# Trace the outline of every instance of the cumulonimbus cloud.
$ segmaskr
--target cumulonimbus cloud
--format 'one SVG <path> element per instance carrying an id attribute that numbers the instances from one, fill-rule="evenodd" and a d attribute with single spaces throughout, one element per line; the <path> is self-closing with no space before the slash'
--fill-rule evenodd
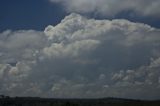
<path id="1" fill-rule="evenodd" d="M 0 93 L 15 96 L 32 96 L 55 97 L 106 97 L 111 96 L 120 97 L 143 98 L 153 99 L 154 98 L 160 98 L 159 94 L 160 86 L 160 72 L 158 71 L 160 68 L 159 62 L 160 54 L 159 46 L 160 48 L 160 29 L 157 29 L 145 24 L 139 23 L 135 23 L 125 20 L 102 20 L 88 19 L 80 15 L 74 13 L 65 17 L 58 25 L 54 26 L 50 25 L 46 27 L 44 32 L 30 30 L 20 31 L 5 31 L 0 34 L 0 82 Z"/>
<path id="2" fill-rule="evenodd" d="M 150 16 L 159 17 L 160 12 L 159 9 L 160 1 L 158 0 L 124 0 L 49 0 L 54 3 L 59 3 L 63 5 L 65 10 L 68 12 L 72 12 L 87 13 L 102 14 L 100 15 L 112 16 L 116 15 L 122 12 L 131 11 L 133 12 L 130 12 L 135 14 L 135 13 L 139 16 Z"/>

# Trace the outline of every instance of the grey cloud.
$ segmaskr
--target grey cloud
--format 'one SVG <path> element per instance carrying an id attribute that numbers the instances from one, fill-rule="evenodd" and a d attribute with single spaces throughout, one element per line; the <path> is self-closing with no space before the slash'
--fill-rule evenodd
<path id="1" fill-rule="evenodd" d="M 142 85 L 148 85 L 153 86 L 159 89 L 160 83 L 159 84 L 159 79 L 160 75 L 159 70 L 160 66 L 159 68 L 159 61 L 160 59 L 158 58 L 159 59 L 151 60 L 150 64 L 146 66 L 142 66 L 134 70 L 125 70 L 127 71 L 121 70 L 120 72 L 116 73 L 112 76 L 112 81 L 113 79 L 116 83 L 116 85 L 121 86 L 127 86 L 129 85 L 133 86 Z"/>
<path id="2" fill-rule="evenodd" d="M 159 62 L 160 54 L 159 56 L 160 39 L 159 34 L 160 30 L 141 23 L 135 23 L 125 20 L 102 20 L 88 19 L 80 15 L 74 13 L 64 18 L 58 25 L 54 26 L 50 25 L 46 27 L 44 32 L 32 31 L 6 31 L 0 34 L 0 63 L 0 80 L 0 93 L 2 93 L 14 96 L 16 95 L 21 96 L 32 96 L 55 97 L 105 97 L 109 96 L 153 99 L 154 98 L 160 98 L 158 94 L 160 87 L 160 81 Z"/>
<path id="3" fill-rule="evenodd" d="M 71 12 L 88 13 L 92 13 L 104 15 L 109 16 L 113 16 L 124 11 L 133 11 L 132 14 L 135 13 L 138 15 L 145 16 L 152 16 L 159 17 L 160 12 L 158 8 L 159 8 L 160 2 L 159 0 L 133 0 L 135 1 L 131 0 L 50 0 L 51 2 L 56 3 L 61 3 L 64 7 L 67 12 Z"/>
<path id="4" fill-rule="evenodd" d="M 156 63 L 159 63 L 159 57 L 158 59 L 152 60 L 150 64 L 147 66 L 142 66 L 137 69 L 133 70 L 120 71 L 120 72 L 114 74 L 112 78 L 115 82 L 114 88 L 118 89 L 117 88 L 117 87 L 126 89 L 127 87 L 127 91 L 126 92 L 121 95 L 123 95 L 128 92 L 130 95 L 135 96 L 142 96 L 146 94 L 147 94 L 144 98 L 148 99 L 148 98 L 152 97 L 152 99 L 159 98 L 158 95 L 159 95 L 160 85 L 159 78 L 160 80 L 159 65 Z M 134 91 L 134 95 L 133 93 Z"/>
<path id="5" fill-rule="evenodd" d="M 2 55 L 1 57 L 0 55 L 0 63 L 15 63 L 20 60 L 26 59 L 30 60 L 34 59 L 41 49 L 46 45 L 47 45 L 46 39 L 43 32 L 33 31 L 34 30 L 22 31 L 24 30 L 18 31 L 13 32 L 8 30 L 0 34 L 0 51 Z"/>

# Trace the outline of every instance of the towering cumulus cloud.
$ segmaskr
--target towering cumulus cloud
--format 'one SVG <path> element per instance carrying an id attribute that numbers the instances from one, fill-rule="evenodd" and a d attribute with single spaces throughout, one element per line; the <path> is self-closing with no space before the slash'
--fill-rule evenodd
<path id="1" fill-rule="evenodd" d="M 160 49 L 160 30 L 141 23 L 135 23 L 125 20 L 101 20 L 89 19 L 77 14 L 73 13 L 70 15 L 65 17 L 58 25 L 54 26 L 50 25 L 46 27 L 44 32 L 30 30 L 18 31 L 13 32 L 8 30 L 0 34 L 0 93 L 13 96 L 31 96 L 54 97 L 118 97 L 141 98 L 145 98 L 149 99 L 160 98 Z M 98 1 L 94 0 L 93 4 Z"/>
<path id="2" fill-rule="evenodd" d="M 62 4 L 67 12 L 73 12 L 88 13 L 92 13 L 104 15 L 111 16 L 113 16 L 122 12 L 133 11 L 130 13 L 136 13 L 137 15 L 144 16 L 151 16 L 160 17 L 160 12 L 159 8 L 160 2 L 159 0 L 126 0 L 49 0 L 54 3 L 58 3 Z"/>

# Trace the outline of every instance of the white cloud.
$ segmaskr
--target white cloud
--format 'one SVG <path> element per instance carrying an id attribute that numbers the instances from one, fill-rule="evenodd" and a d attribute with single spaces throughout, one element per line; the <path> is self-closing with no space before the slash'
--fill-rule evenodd
<path id="1" fill-rule="evenodd" d="M 77 56 L 82 53 L 85 53 L 86 51 L 90 51 L 94 48 L 99 44 L 99 41 L 93 40 L 83 40 L 81 41 L 77 41 L 73 43 L 67 45 L 66 43 L 66 45 L 61 43 L 62 44 L 53 43 L 50 47 L 44 48 L 44 53 L 50 57 L 54 56 L 55 57 L 62 57 L 73 56 L 73 57 Z"/>
<path id="2" fill-rule="evenodd" d="M 67 12 L 73 12 L 86 13 L 103 14 L 101 15 L 113 16 L 120 13 L 124 11 L 134 11 L 131 13 L 135 13 L 134 12 L 139 15 L 144 16 L 152 16 L 159 17 L 160 11 L 159 12 L 160 1 L 158 0 L 125 0 L 50 0 L 51 2 L 56 3 L 61 3 L 64 7 Z"/>
<path id="3" fill-rule="evenodd" d="M 139 98 L 160 98 L 158 92 L 160 88 L 159 81 L 160 76 L 159 67 L 160 57 L 159 53 L 160 41 L 160 30 L 141 23 L 135 23 L 125 20 L 101 20 L 89 19 L 77 14 L 71 14 L 61 21 L 58 25 L 46 27 L 44 32 L 34 31 L 6 31 L 0 34 L 0 80 L 0 93 L 3 93 L 7 95 L 17 96 L 34 96 L 57 97 L 103 97 L 111 96 Z M 149 90 L 149 96 L 146 94 Z"/>

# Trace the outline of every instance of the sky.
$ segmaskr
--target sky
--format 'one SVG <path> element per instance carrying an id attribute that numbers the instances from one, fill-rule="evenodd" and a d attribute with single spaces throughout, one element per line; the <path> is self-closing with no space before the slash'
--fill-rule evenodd
<path id="1" fill-rule="evenodd" d="M 92 98 L 113 97 L 139 99 L 160 99 L 160 28 L 160 12 L 159 8 L 160 4 L 160 0 L 88 0 L 11 0 L 1 0 L 0 3 L 0 79 L 0 94 L 12 96 L 52 97 L 55 98 Z"/>

